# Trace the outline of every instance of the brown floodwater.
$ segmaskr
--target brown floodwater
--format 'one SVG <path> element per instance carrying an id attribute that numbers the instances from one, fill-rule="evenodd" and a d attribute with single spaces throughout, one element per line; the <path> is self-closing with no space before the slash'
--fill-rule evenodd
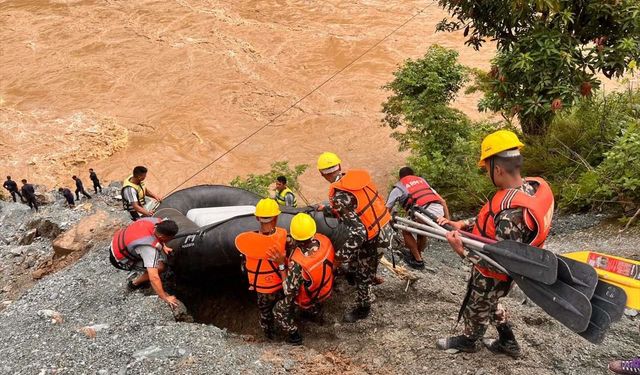
<path id="1" fill-rule="evenodd" d="M 72 185 L 71 174 L 79 174 L 89 185 L 87 168 L 94 167 L 103 181 L 121 180 L 138 163 L 149 167 L 149 188 L 163 195 L 300 99 L 423 8 L 421 14 L 293 108 L 184 186 L 206 183 L 226 183 L 238 175 L 266 172 L 273 161 L 287 160 L 294 164 L 305 163 L 311 166 L 302 178 L 304 194 L 311 200 L 323 199 L 327 186 L 314 169 L 316 157 L 325 150 L 339 153 L 346 167 L 369 168 L 379 184 L 385 187 L 404 160 L 387 128 L 380 127 L 380 107 L 388 94 L 381 88 L 404 59 L 420 57 L 432 43 L 460 50 L 460 61 L 472 67 L 487 68 L 494 51 L 490 45 L 478 52 L 464 46 L 461 33 L 435 33 L 435 24 L 447 15 L 432 1 L 389 0 L 380 1 L 242 0 L 225 1 L 201 0 L 150 1 L 86 0 L 0 0 L 0 172 L 50 186 Z M 474 118 L 485 116 L 476 112 L 477 96 L 462 96 L 455 105 Z"/>

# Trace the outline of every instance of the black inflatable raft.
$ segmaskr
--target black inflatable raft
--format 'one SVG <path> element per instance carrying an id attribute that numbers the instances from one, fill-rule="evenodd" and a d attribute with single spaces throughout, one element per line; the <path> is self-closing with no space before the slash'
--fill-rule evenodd
<path id="1" fill-rule="evenodd" d="M 239 272 L 240 256 L 235 247 L 235 237 L 240 233 L 259 229 L 259 225 L 253 214 L 253 210 L 260 197 L 246 190 L 222 185 L 201 185 L 178 191 L 166 197 L 156 211 L 155 216 L 169 218 L 177 222 L 180 230 L 176 238 L 169 245 L 175 251 L 168 261 L 177 275 L 187 279 L 212 279 L 224 277 Z M 337 248 L 343 244 L 346 239 L 346 232 L 336 219 L 328 217 L 307 207 L 295 208 L 281 207 L 282 213 L 279 217 L 278 226 L 288 230 L 292 217 L 299 212 L 306 212 L 314 217 L 319 232 L 328 236 Z"/>

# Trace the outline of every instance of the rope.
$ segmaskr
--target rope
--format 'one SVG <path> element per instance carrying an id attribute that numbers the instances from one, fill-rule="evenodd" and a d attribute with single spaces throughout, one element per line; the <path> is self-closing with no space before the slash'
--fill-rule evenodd
<path id="1" fill-rule="evenodd" d="M 169 195 L 207 169 L 251 138 L 263 130 L 304 100 L 324 86 L 336 77 L 385 41 L 394 34 L 405 26 L 428 8 L 435 3 L 431 2 L 394 29 L 374 44 L 353 60 L 326 79 L 321 83 L 281 112 L 254 131 L 246 136 L 233 146 L 214 159 L 209 163 L 169 191 L 166 195 Z"/>

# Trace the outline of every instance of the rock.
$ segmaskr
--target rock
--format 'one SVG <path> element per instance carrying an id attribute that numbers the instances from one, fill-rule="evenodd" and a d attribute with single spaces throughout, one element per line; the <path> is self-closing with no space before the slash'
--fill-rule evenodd
<path id="1" fill-rule="evenodd" d="M 36 185 L 34 186 L 35 190 L 35 193 L 37 201 L 39 205 L 46 205 L 51 204 L 55 202 L 55 197 L 53 193 L 48 191 L 46 186 L 42 185 Z"/>
<path id="2" fill-rule="evenodd" d="M 32 229 L 27 231 L 24 235 L 22 235 L 18 241 L 18 244 L 23 246 L 26 245 L 30 245 L 33 241 L 37 235 L 37 231 L 36 229 Z"/>
<path id="3" fill-rule="evenodd" d="M 48 219 L 36 219 L 38 220 L 33 220 L 27 224 L 26 229 L 37 229 L 37 236 L 44 237 L 50 239 L 54 239 L 59 236 L 63 232 L 59 225 L 55 223 Z"/>
<path id="4" fill-rule="evenodd" d="M 23 252 L 22 249 L 18 248 L 13 248 L 9 250 L 9 252 L 13 257 L 17 257 L 21 256 Z"/>
<path id="5" fill-rule="evenodd" d="M 188 352 L 184 349 L 178 348 L 162 348 L 158 346 L 150 346 L 134 353 L 132 356 L 137 359 L 145 359 L 150 358 L 157 359 L 161 359 L 178 358 L 183 356 Z"/>
<path id="6" fill-rule="evenodd" d="M 634 309 L 625 309 L 624 314 L 630 317 L 636 317 L 638 315 L 638 311 Z"/>
<path id="7" fill-rule="evenodd" d="M 100 211 L 95 214 L 84 218 L 68 230 L 59 236 L 53 241 L 54 257 L 60 257 L 77 252 L 84 252 L 97 240 L 101 240 L 112 234 L 117 224 L 115 220 L 109 218 L 108 214 L 104 211 Z"/>
<path id="8" fill-rule="evenodd" d="M 295 362 L 292 360 L 288 359 L 283 362 L 283 368 L 287 371 L 292 371 L 295 367 Z"/>
<path id="9" fill-rule="evenodd" d="M 96 325 L 87 326 L 80 328 L 78 331 L 84 334 L 89 338 L 95 338 L 98 332 L 105 329 L 109 328 L 109 324 L 94 324 Z"/>
<path id="10" fill-rule="evenodd" d="M 45 309 L 37 311 L 38 316 L 45 318 L 51 319 L 51 323 L 54 324 L 61 324 L 63 321 L 63 317 L 60 313 L 53 310 L 48 309 Z"/>
<path id="11" fill-rule="evenodd" d="M 193 323 L 194 321 L 193 317 L 189 314 L 185 305 L 180 301 L 178 301 L 178 306 L 172 309 L 173 316 L 176 321 L 181 322 Z"/>

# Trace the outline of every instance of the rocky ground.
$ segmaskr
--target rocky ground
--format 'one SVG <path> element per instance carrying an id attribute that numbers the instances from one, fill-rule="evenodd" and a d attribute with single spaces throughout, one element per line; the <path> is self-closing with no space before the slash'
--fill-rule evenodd
<path id="1" fill-rule="evenodd" d="M 125 289 L 126 272 L 116 270 L 108 262 L 105 248 L 114 227 L 127 221 L 116 202 L 106 194 L 72 211 L 57 203 L 47 206 L 38 214 L 32 214 L 22 206 L 9 203 L 0 203 L 0 257 L 2 272 L 0 287 L 4 310 L 0 312 L 0 335 L 5 343 L 0 349 L 0 374 L 138 374 L 289 373 L 323 374 L 337 373 L 436 374 L 605 374 L 608 360 L 640 354 L 640 338 L 637 318 L 626 316 L 613 327 L 604 343 L 598 346 L 592 345 L 555 322 L 515 290 L 505 299 L 525 354 L 524 358 L 516 361 L 484 351 L 474 354 L 448 354 L 434 349 L 434 341 L 453 332 L 458 307 L 463 297 L 468 267 L 443 244 L 433 243 L 427 251 L 428 269 L 417 273 L 419 280 L 409 288 L 383 267 L 380 272 L 387 280 L 375 289 L 376 300 L 371 318 L 353 325 L 340 324 L 339 319 L 354 291 L 341 280 L 328 307 L 324 326 L 302 323 L 305 346 L 294 348 L 283 344 L 263 342 L 257 328 L 255 306 L 250 295 L 240 288 L 221 288 L 188 294 L 184 290 L 194 290 L 195 286 L 179 285 L 175 288 L 199 323 L 176 322 L 170 310 L 149 291 L 128 293 Z M 559 218 L 548 248 L 561 252 L 591 248 L 636 259 L 640 257 L 640 231 L 637 227 L 617 238 L 618 224 L 602 224 L 604 216 L 578 215 Z M 57 226 L 64 232 L 58 238 L 44 229 Z M 30 244 L 20 245 L 22 238 L 29 237 L 34 225 L 36 229 Z"/>

